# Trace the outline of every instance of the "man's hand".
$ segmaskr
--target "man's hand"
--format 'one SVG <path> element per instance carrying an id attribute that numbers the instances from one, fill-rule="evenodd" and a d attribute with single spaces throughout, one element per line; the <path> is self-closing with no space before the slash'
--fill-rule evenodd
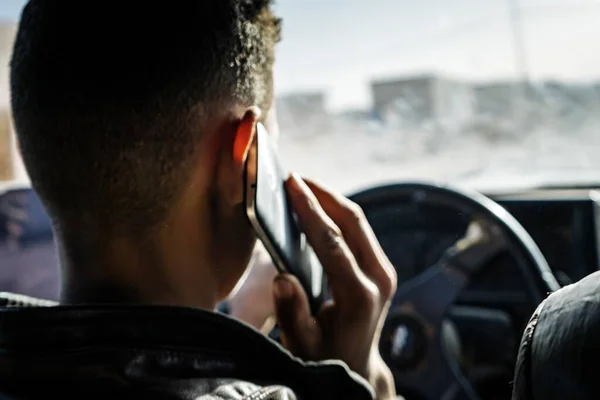
<path id="1" fill-rule="evenodd" d="M 244 282 L 237 292 L 228 300 L 230 305 L 230 315 L 250 325 L 266 334 L 274 327 L 274 316 L 275 312 L 273 298 L 273 279 L 278 273 L 268 253 L 259 241 L 256 247 L 249 265 L 250 270 Z"/>
<path id="2" fill-rule="evenodd" d="M 380 246 L 360 207 L 344 197 L 330 192 L 314 183 L 305 181 L 294 175 L 287 182 L 287 190 L 300 224 L 322 265 L 329 281 L 332 299 L 324 304 L 316 317 L 311 316 L 307 297 L 298 281 L 291 275 L 284 274 L 276 276 L 274 288 L 276 312 L 283 345 L 295 355 L 306 360 L 340 359 L 369 382 L 375 390 L 378 399 L 395 399 L 394 382 L 390 371 L 379 354 L 378 343 L 382 326 L 388 311 L 390 301 L 396 289 L 396 273 Z"/>

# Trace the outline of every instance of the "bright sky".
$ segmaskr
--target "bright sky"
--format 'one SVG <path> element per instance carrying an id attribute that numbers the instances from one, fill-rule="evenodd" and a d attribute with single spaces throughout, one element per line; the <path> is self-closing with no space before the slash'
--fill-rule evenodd
<path id="1" fill-rule="evenodd" d="M 517 65 L 509 15 L 511 0 L 368 0 L 279 0 L 279 10 L 284 19 L 284 41 L 280 44 L 277 63 L 277 81 L 279 90 L 284 92 L 312 88 L 327 88 L 331 106 L 337 108 L 364 104 L 369 101 L 369 79 L 422 72 L 435 72 L 467 79 L 484 79 L 515 76 Z M 523 30 L 530 73 L 533 78 L 591 79 L 600 78 L 600 1 L 550 0 L 542 1 L 522 0 Z"/>
<path id="2" fill-rule="evenodd" d="M 476 80 L 516 76 L 517 67 L 508 7 L 518 0 L 278 0 L 277 11 L 284 19 L 284 41 L 279 45 L 276 72 L 277 91 L 281 93 L 295 91 L 326 90 L 331 108 L 362 107 L 370 103 L 369 80 L 374 78 L 426 72 L 436 72 L 455 77 Z M 600 78 L 600 1 L 588 0 L 520 0 L 523 11 L 523 33 L 527 54 L 527 62 L 532 78 L 539 79 L 551 77 L 584 80 Z M 0 17 L 17 20 L 24 0 L 1 0 L 0 5 Z"/>

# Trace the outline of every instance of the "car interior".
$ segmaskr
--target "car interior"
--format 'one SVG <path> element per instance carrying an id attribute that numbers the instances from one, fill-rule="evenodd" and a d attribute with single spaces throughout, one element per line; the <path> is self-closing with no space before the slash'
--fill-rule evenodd
<path id="1" fill-rule="evenodd" d="M 597 2 L 495 0 L 490 2 L 425 0 L 421 6 L 404 0 L 367 2 L 323 0 L 301 10 L 301 1 L 280 0 L 277 7 L 286 22 L 276 75 L 282 158 L 294 169 L 332 185 L 362 207 L 381 245 L 398 273 L 398 286 L 378 346 L 394 376 L 397 392 L 409 400 L 453 399 L 480 400 L 510 399 L 516 360 L 523 331 L 534 310 L 551 293 L 600 270 L 600 165 L 597 161 L 600 89 L 595 59 L 588 57 L 600 10 Z M 12 292 L 53 301 L 59 300 L 59 265 L 50 221 L 33 189 L 15 174 L 11 179 L 0 180 L 0 292 Z M 23 1 L 0 3 L 0 11 L 14 24 Z M 394 23 L 412 32 L 411 40 L 396 38 Z M 314 25 L 330 24 L 331 38 L 315 33 Z M 359 23 L 363 35 L 353 44 L 347 39 Z M 358 82 L 366 87 L 352 92 Z"/>
<path id="2" fill-rule="evenodd" d="M 410 399 L 455 398 L 480 399 L 509 399 L 517 352 L 523 329 L 535 308 L 551 292 L 562 286 L 576 281 L 598 269 L 599 191 L 593 188 L 546 188 L 488 196 L 476 192 L 428 182 L 405 182 L 371 188 L 352 194 L 351 198 L 361 205 L 387 255 L 396 267 L 400 283 L 387 318 L 380 344 L 382 355 L 393 371 L 398 391 Z M 1 290 L 51 300 L 58 299 L 58 264 L 49 221 L 33 189 L 10 189 L 0 196 L 0 221 Z M 464 236 L 473 219 L 483 220 L 499 228 L 507 240 L 498 249 L 486 248 L 483 257 L 469 258 L 459 267 L 449 267 L 440 263 L 447 249 Z M 27 217 L 18 236 L 14 238 L 7 228 L 15 217 L 15 208 L 25 213 Z"/>

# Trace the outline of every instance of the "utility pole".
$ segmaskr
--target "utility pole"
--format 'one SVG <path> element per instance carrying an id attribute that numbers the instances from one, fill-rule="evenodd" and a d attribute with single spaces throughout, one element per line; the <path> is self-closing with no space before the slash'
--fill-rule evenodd
<path id="1" fill-rule="evenodd" d="M 513 46 L 515 58 L 516 76 L 515 85 L 514 89 L 515 93 L 512 101 L 513 115 L 515 122 L 517 128 L 522 128 L 527 112 L 526 108 L 528 92 L 530 85 L 530 78 L 528 61 L 523 28 L 522 13 L 522 9 L 520 4 L 520 0 L 508 0 L 509 16 L 513 41 Z"/>

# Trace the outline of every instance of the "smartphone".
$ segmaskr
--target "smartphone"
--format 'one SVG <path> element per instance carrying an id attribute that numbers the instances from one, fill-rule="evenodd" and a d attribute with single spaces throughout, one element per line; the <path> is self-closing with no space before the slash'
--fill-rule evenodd
<path id="1" fill-rule="evenodd" d="M 289 273 L 295 276 L 303 287 L 308 297 L 313 315 L 317 312 L 325 299 L 327 286 L 322 267 L 312 248 L 307 241 L 305 234 L 301 231 L 290 204 L 284 184 L 288 175 L 281 165 L 272 139 L 262 124 L 258 123 L 256 127 L 256 132 L 252 146 L 256 157 L 248 157 L 245 167 L 245 203 L 247 215 L 259 239 L 264 245 L 271 257 L 276 268 L 281 272 Z"/>

